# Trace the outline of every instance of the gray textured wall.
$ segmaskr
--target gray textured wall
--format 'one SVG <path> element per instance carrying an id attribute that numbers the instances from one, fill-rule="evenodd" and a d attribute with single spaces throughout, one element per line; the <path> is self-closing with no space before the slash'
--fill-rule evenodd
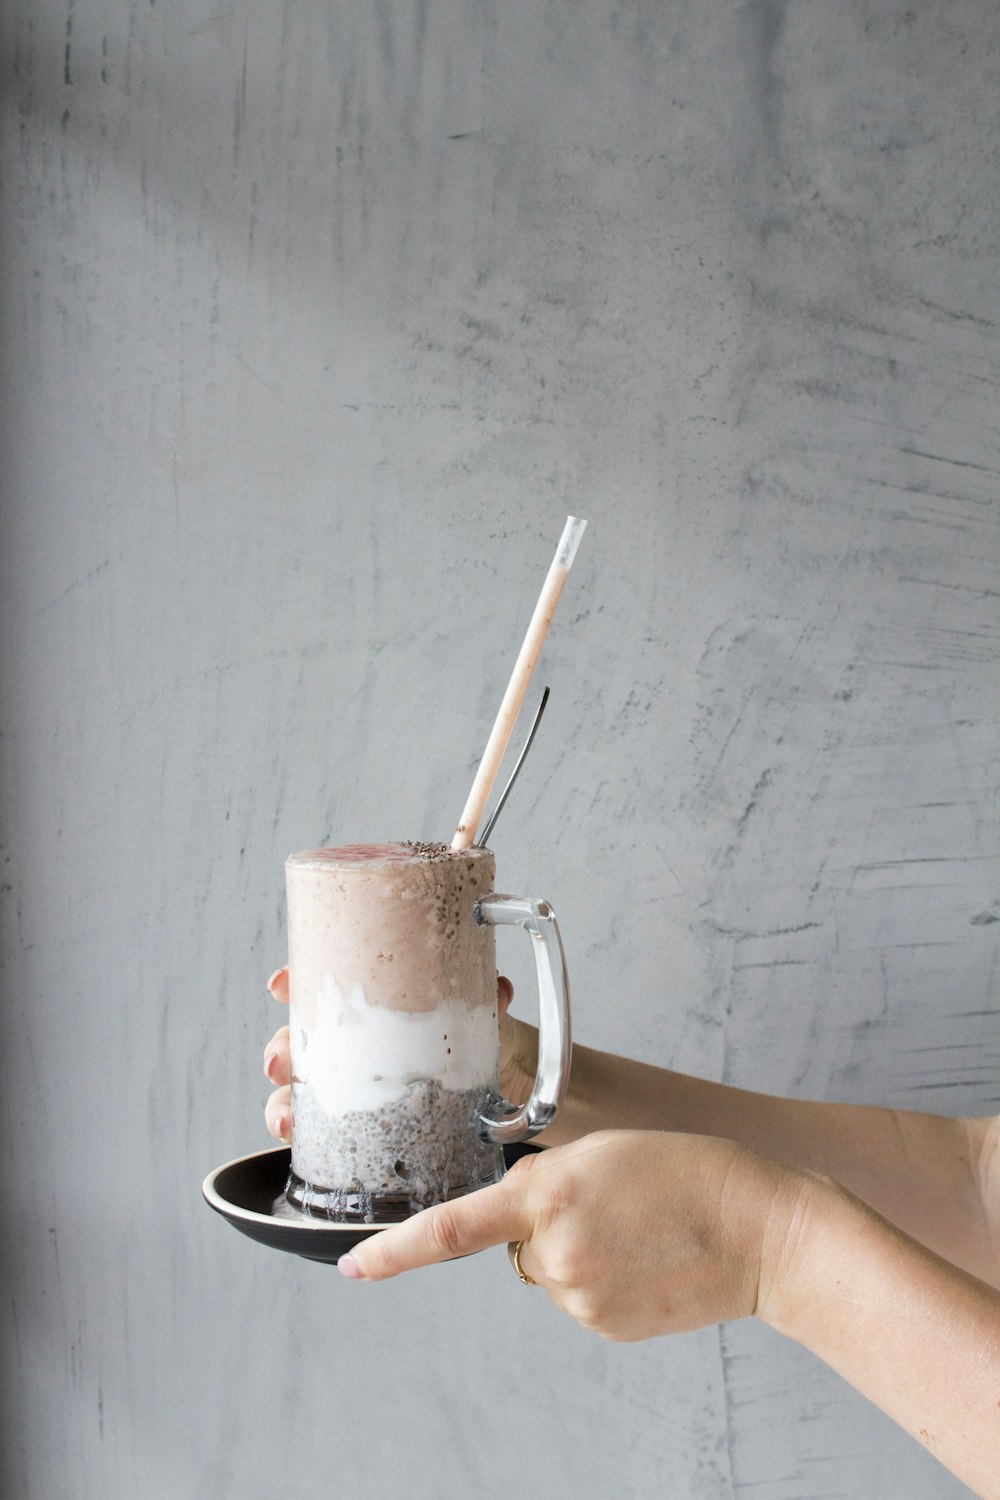
<path id="1" fill-rule="evenodd" d="M 269 0 L 226 6 L 202 0 L 11 0 L 3 9 L 3 599 L 5 1082 L 10 1357 L 4 1492 L 21 1500 L 366 1495 L 608 1497 L 930 1500 L 966 1492 L 805 1353 L 748 1323 L 639 1346 L 605 1346 L 516 1284 L 502 1250 L 371 1290 L 250 1244 L 202 1206 L 198 1183 L 212 1164 L 265 1144 L 260 1048 L 276 1022 L 263 980 L 283 954 L 282 857 L 317 840 L 448 835 L 567 510 L 592 521 L 542 663 L 554 695 L 545 728 L 496 840 L 503 886 L 550 896 L 564 920 L 581 1039 L 754 1087 L 974 1113 L 998 1108 L 998 532 L 996 504 L 999 21 L 993 1 L 664 0 Z"/>

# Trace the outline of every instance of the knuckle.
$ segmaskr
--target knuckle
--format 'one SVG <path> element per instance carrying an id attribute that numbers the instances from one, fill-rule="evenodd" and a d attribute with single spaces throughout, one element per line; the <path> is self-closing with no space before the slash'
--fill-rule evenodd
<path id="1" fill-rule="evenodd" d="M 594 1334 L 609 1342 L 617 1343 L 634 1342 L 644 1334 L 633 1331 L 627 1318 L 622 1316 L 623 1310 L 594 1290 L 586 1290 L 567 1293 L 563 1298 L 561 1304 L 566 1312 L 586 1331 Z"/>
<path id="2" fill-rule="evenodd" d="M 598 1325 L 599 1321 L 589 1297 L 585 1294 L 577 1292 L 560 1295 L 558 1302 L 561 1309 L 586 1331 L 591 1332 L 599 1331 Z"/>
<path id="3" fill-rule="evenodd" d="M 520 1157 L 508 1168 L 503 1181 L 519 1180 L 536 1169 L 537 1165 L 541 1158 L 541 1153 L 531 1152 Z"/>
<path id="4" fill-rule="evenodd" d="M 428 1214 L 427 1229 L 432 1247 L 444 1258 L 455 1258 L 461 1254 L 461 1237 L 460 1228 L 454 1212 L 450 1205 L 441 1205 Z"/>
<path id="5" fill-rule="evenodd" d="M 579 1289 L 587 1280 L 588 1258 L 586 1248 L 574 1235 L 561 1235 L 546 1249 L 544 1257 L 544 1269 L 546 1279 L 565 1289 Z"/>
<path id="6" fill-rule="evenodd" d="M 593 1148 L 608 1148 L 617 1146 L 621 1141 L 623 1134 L 622 1130 L 602 1129 L 589 1134 L 588 1141 Z"/>
<path id="7" fill-rule="evenodd" d="M 538 1218 L 541 1226 L 559 1232 L 560 1240 L 568 1239 L 570 1232 L 569 1227 L 580 1204 L 580 1188 L 572 1175 L 563 1171 L 545 1184 L 545 1190 L 538 1205 Z"/>

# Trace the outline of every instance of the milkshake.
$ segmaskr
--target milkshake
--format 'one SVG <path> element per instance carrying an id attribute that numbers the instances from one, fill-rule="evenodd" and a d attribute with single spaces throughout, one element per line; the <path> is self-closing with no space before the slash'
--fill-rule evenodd
<path id="1" fill-rule="evenodd" d="M 477 919 L 476 902 L 493 891 L 494 857 L 483 848 L 454 851 L 444 844 L 390 843 L 305 851 L 287 859 L 292 1125 L 291 1173 L 285 1196 L 298 1209 L 340 1221 L 388 1222 L 497 1180 L 504 1172 L 501 1146 L 482 1139 L 480 1115 L 498 1100 L 498 1043 L 494 928 Z"/>

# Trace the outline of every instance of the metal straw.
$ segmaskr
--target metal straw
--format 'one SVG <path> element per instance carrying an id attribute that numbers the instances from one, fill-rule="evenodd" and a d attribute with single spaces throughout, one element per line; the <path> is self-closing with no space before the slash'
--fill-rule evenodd
<path id="1" fill-rule="evenodd" d="M 486 847 L 491 832 L 514 784 L 537 731 L 549 697 L 550 687 L 546 686 L 524 745 L 507 783 L 492 814 L 489 818 L 477 842 L 477 847 Z"/>

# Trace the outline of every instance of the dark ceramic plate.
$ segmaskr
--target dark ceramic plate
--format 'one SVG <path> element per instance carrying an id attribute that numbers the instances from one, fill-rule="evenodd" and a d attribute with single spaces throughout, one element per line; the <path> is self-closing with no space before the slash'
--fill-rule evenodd
<path id="1" fill-rule="evenodd" d="M 203 1195 L 208 1204 L 238 1230 L 264 1245 L 313 1260 L 333 1264 L 354 1246 L 388 1226 L 368 1226 L 301 1217 L 288 1218 L 275 1215 L 274 1206 L 282 1197 L 290 1166 L 290 1147 L 279 1146 L 228 1162 L 209 1173 L 202 1186 Z M 541 1148 L 525 1144 L 503 1148 L 507 1167 L 521 1156 Z"/>

